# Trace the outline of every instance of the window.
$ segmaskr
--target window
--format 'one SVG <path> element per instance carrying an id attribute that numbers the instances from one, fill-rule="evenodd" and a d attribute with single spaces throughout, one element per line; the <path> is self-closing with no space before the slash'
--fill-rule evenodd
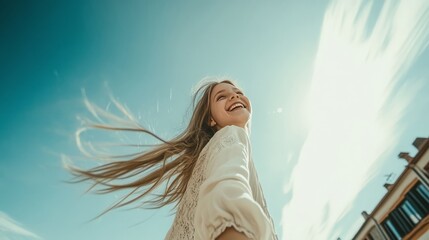
<path id="1" fill-rule="evenodd" d="M 387 232 L 391 239 L 401 240 L 402 238 L 394 225 L 390 219 L 389 219 L 383 224 Z"/>
<path id="2" fill-rule="evenodd" d="M 401 239 L 406 235 L 413 230 L 416 225 L 425 217 L 429 214 L 429 189 L 425 186 L 418 182 L 406 195 L 404 200 L 399 204 L 397 208 L 392 211 L 387 218 L 382 224 L 390 238 L 395 239 Z"/>
<path id="3" fill-rule="evenodd" d="M 415 226 L 422 218 L 421 216 L 415 209 L 407 199 L 406 198 L 401 206 L 401 208 L 405 213 L 407 215 L 408 219 L 410 219 Z"/>
<path id="4" fill-rule="evenodd" d="M 429 189 L 424 186 L 425 185 L 419 184 L 416 188 L 417 192 L 421 195 L 426 202 L 427 203 L 429 204 Z"/>

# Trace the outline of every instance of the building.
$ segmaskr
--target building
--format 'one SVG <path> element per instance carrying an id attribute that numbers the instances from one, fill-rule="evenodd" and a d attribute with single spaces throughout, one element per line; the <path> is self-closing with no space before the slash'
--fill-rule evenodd
<path id="1" fill-rule="evenodd" d="M 429 150 L 429 138 L 418 138 L 412 143 L 418 150 L 417 154 L 412 158 L 409 154 L 403 152 L 399 154 L 399 158 L 406 160 L 408 164 L 404 170 L 393 184 L 384 184 L 388 191 L 370 214 L 366 212 L 362 212 L 365 221 L 353 238 L 355 240 L 394 240 L 398 239 L 411 240 L 429 240 Z"/>

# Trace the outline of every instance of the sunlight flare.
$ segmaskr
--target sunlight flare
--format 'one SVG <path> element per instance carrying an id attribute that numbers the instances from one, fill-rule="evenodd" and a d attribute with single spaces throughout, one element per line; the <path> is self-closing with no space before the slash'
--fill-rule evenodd
<path id="1" fill-rule="evenodd" d="M 298 161 L 293 170 L 291 181 L 285 189 L 293 196 L 283 209 L 282 216 L 283 239 L 336 239 L 339 230 L 336 226 L 341 218 L 347 213 L 358 193 L 376 173 L 383 153 L 396 142 L 398 135 L 396 125 L 418 89 L 417 85 L 408 85 L 406 91 L 398 90 L 399 82 L 422 51 L 427 47 L 429 38 L 429 1 L 423 0 L 383 1 L 380 12 L 376 14 L 375 25 L 371 21 L 371 16 L 375 14 L 374 1 L 332 1 L 325 14 L 310 90 L 308 96 L 308 119 L 309 125 L 307 137 L 301 149 Z"/>

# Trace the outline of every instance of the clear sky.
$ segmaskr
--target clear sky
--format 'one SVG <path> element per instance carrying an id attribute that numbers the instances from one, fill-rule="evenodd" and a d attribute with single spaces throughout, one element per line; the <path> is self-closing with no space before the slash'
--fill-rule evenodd
<path id="1" fill-rule="evenodd" d="M 271 1 L 136 1 L 77 1 L 1 1 L 0 6 L 0 123 L 2 135 L 0 145 L 0 240 L 27 239 L 63 240 L 116 239 L 163 239 L 173 220 L 168 209 L 153 210 L 133 209 L 115 210 L 94 221 L 88 222 L 116 201 L 121 194 L 102 195 L 84 194 L 87 184 L 72 185 L 63 182 L 72 179 L 61 164 L 65 157 L 86 164 L 76 146 L 74 134 L 81 124 L 76 116 L 88 114 L 83 102 L 82 88 L 89 100 L 106 109 L 114 111 L 109 98 L 110 93 L 133 112 L 143 124 L 165 138 L 172 137 L 184 128 L 189 116 L 192 89 L 204 76 L 227 76 L 236 80 L 253 103 L 252 135 L 253 155 L 269 208 L 281 239 L 349 239 L 363 221 L 361 210 L 371 211 L 386 191 L 383 187 L 387 174 L 399 175 L 405 164 L 396 155 L 402 151 L 416 152 L 411 143 L 418 136 L 428 137 L 429 50 L 429 4 L 426 0 L 318 1 L 303 0 Z"/>

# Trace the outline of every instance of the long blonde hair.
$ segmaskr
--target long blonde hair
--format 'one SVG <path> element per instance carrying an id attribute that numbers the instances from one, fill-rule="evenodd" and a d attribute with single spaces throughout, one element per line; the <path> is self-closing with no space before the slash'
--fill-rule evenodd
<path id="1" fill-rule="evenodd" d="M 134 202 L 144 197 L 152 196 L 152 199 L 144 199 L 143 204 L 148 204 L 153 208 L 159 208 L 174 202 L 176 207 L 185 192 L 189 180 L 200 153 L 204 147 L 216 132 L 214 127 L 209 126 L 209 121 L 211 116 L 210 109 L 210 101 L 212 89 L 219 83 L 226 83 L 236 86 L 231 80 L 213 81 L 206 82 L 200 86 L 194 94 L 193 99 L 193 111 L 192 116 L 185 130 L 169 141 L 164 140 L 151 131 L 142 127 L 138 124 L 133 127 L 119 127 L 109 124 L 99 124 L 93 123 L 89 127 L 103 130 L 122 131 L 135 131 L 148 134 L 163 142 L 154 148 L 148 151 L 127 155 L 129 158 L 122 161 L 114 161 L 88 170 L 84 170 L 73 166 L 67 166 L 76 179 L 72 182 L 92 181 L 93 183 L 89 190 L 97 186 L 102 187 L 95 192 L 101 194 L 108 193 L 120 190 L 129 190 L 128 194 L 125 195 L 111 207 L 104 211 L 101 215 L 115 208 L 121 207 Z M 165 189 L 162 194 L 153 194 L 153 191 L 165 183 Z M 121 180 L 121 183 L 116 183 L 115 180 Z"/>

